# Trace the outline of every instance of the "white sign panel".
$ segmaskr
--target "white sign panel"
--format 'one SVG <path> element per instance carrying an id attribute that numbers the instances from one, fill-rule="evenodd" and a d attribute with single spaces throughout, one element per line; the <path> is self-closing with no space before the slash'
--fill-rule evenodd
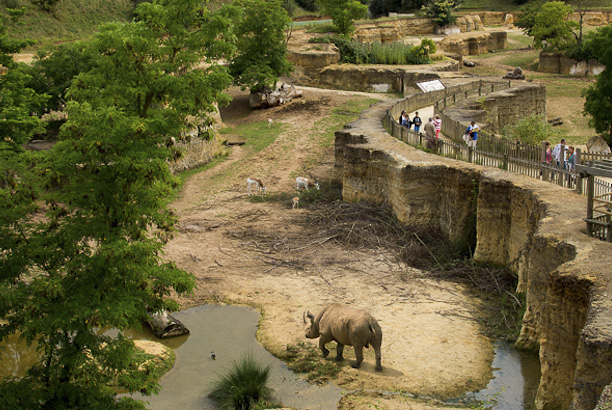
<path id="1" fill-rule="evenodd" d="M 444 85 L 439 81 L 441 80 L 430 80 L 432 81 L 420 82 L 422 83 L 417 83 L 418 87 L 424 92 L 426 93 L 432 91 L 445 89 Z"/>

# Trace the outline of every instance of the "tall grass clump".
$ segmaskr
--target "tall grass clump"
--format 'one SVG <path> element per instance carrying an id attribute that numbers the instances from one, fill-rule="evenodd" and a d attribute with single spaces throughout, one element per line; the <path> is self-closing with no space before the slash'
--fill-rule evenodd
<path id="1" fill-rule="evenodd" d="M 428 39 L 423 39 L 420 45 L 416 46 L 407 45 L 402 43 L 396 42 L 388 44 L 383 44 L 379 42 L 368 44 L 364 44 L 335 36 L 330 39 L 339 48 L 342 62 L 356 64 L 384 64 L 393 65 L 416 64 L 428 64 L 432 62 L 431 55 L 436 52 L 436 47 L 432 40 Z"/>
<path id="2" fill-rule="evenodd" d="M 221 410 L 248 410 L 260 408 L 265 408 L 266 403 L 271 401 L 272 397 L 271 389 L 267 386 L 270 374 L 270 366 L 261 364 L 255 360 L 252 354 L 248 354 L 235 361 L 227 374 L 222 376 L 214 382 L 214 388 L 210 396 L 213 400 L 217 401 Z"/>

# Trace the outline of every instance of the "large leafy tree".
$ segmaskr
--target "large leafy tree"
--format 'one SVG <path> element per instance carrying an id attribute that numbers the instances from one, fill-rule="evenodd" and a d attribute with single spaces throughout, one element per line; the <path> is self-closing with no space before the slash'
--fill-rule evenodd
<path id="1" fill-rule="evenodd" d="M 226 31 L 230 24 L 223 16 L 211 14 L 200 0 L 160 0 L 139 5 L 135 23 L 105 25 L 87 46 L 90 67 L 71 81 L 67 103 L 68 122 L 61 128 L 59 141 L 37 169 L 49 184 L 40 197 L 32 195 L 19 212 L 1 209 L 10 216 L 2 219 L 2 248 L 0 252 L 0 335 L 2 339 L 14 334 L 37 346 L 41 359 L 19 380 L 4 379 L 0 389 L 4 409 L 119 409 L 145 407 L 142 403 L 126 398 L 117 398 L 111 382 L 128 391 L 154 392 L 159 387 L 139 371 L 132 359 L 133 344 L 121 334 L 124 329 L 139 326 L 150 311 L 175 310 L 179 306 L 167 297 L 174 292 L 180 294 L 190 291 L 194 285 L 192 276 L 163 259 L 163 246 L 172 233 L 177 218 L 163 203 L 174 181 L 165 161 L 174 154 L 169 140 L 184 136 L 188 117 L 207 117 L 217 101 L 228 101 L 222 92 L 232 81 L 226 69 L 214 63 L 218 57 L 232 51 L 231 35 Z M 2 186 L 2 195 L 7 198 L 16 187 Z M 119 329 L 117 337 L 99 331 L 109 328 Z M 27 178 L 13 178 L 23 184 Z"/>
<path id="2" fill-rule="evenodd" d="M 432 17 L 439 26 L 443 26 L 454 23 L 456 21 L 456 17 L 454 13 L 455 10 L 460 7 L 462 0 L 431 0 L 428 5 L 426 12 L 428 16 Z"/>
<path id="3" fill-rule="evenodd" d="M 566 48 L 576 42 L 576 37 L 573 30 L 578 27 L 578 22 L 569 19 L 574 11 L 572 7 L 560 1 L 551 1 L 543 4 L 535 16 L 534 20 L 534 24 L 530 31 L 534 38 L 534 47 L 539 48 L 544 47 L 544 40 L 550 46 L 556 49 L 561 49 Z"/>
<path id="4" fill-rule="evenodd" d="M 331 17 L 333 24 L 340 35 L 346 37 L 350 37 L 355 30 L 354 20 L 367 17 L 368 8 L 369 7 L 356 0 L 318 0 L 318 1 L 325 13 Z"/>
<path id="5" fill-rule="evenodd" d="M 606 26 L 599 29 L 595 35 L 588 37 L 585 41 L 585 46 L 589 48 L 594 55 L 598 56 L 599 62 L 606 67 L 597 77 L 596 82 L 583 91 L 583 95 L 586 99 L 584 106 L 583 114 L 590 116 L 589 125 L 594 128 L 598 133 L 602 133 L 610 145 L 612 145 L 612 26 Z"/>
<path id="6" fill-rule="evenodd" d="M 287 58 L 287 48 L 285 30 L 291 21 L 280 0 L 237 0 L 230 6 L 225 8 L 223 12 L 229 16 L 233 16 L 236 23 L 234 29 L 237 40 L 237 52 L 230 62 L 229 68 L 236 84 L 250 88 L 252 92 L 258 92 L 273 88 L 280 77 L 291 72 L 292 67 Z"/>

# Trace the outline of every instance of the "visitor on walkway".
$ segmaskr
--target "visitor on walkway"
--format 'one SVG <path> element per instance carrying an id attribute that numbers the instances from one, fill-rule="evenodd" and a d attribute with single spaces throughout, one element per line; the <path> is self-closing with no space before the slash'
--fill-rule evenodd
<path id="1" fill-rule="evenodd" d="M 552 156 L 555 161 L 556 161 L 556 166 L 560 168 L 563 164 L 565 157 L 565 139 L 561 139 L 560 143 L 556 145 L 552 151 Z"/>
<path id="2" fill-rule="evenodd" d="M 422 121 L 420 117 L 419 116 L 419 112 L 415 112 L 415 115 L 413 119 L 412 118 L 412 122 L 414 125 L 414 131 L 416 132 L 420 132 L 420 128 L 422 124 Z"/>
<path id="3" fill-rule="evenodd" d="M 439 133 L 440 135 L 442 121 L 439 114 L 437 114 L 434 116 L 433 123 L 435 129 L 435 133 L 436 139 L 439 139 Z"/>
<path id="4" fill-rule="evenodd" d="M 568 155 L 567 161 L 567 165 L 566 167 L 568 171 L 575 172 L 576 162 L 576 156 L 575 151 L 573 146 L 569 146 L 567 155 Z"/>
<path id="5" fill-rule="evenodd" d="M 473 120 L 467 130 L 469 137 L 468 143 L 468 147 L 475 149 L 476 149 L 479 127 L 474 120 Z"/>
<path id="6" fill-rule="evenodd" d="M 430 117 L 427 124 L 426 123 L 424 127 L 426 138 L 435 138 L 435 127 L 433 123 L 433 118 Z"/>

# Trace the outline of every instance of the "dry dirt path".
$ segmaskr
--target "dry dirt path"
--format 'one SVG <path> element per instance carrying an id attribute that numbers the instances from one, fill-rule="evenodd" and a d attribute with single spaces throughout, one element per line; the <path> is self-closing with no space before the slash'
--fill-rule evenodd
<path id="1" fill-rule="evenodd" d="M 317 343 L 304 338 L 302 315 L 305 310 L 316 311 L 329 302 L 340 302 L 368 310 L 379 320 L 384 333 L 382 353 L 384 372 L 374 372 L 373 350 L 367 349 L 364 365 L 358 370 L 345 366 L 334 382 L 346 390 L 363 389 L 402 392 L 445 398 L 484 387 L 491 376 L 492 347 L 490 341 L 481 334 L 473 318 L 476 304 L 461 285 L 429 279 L 425 273 L 394 261 L 386 249 L 351 248 L 329 236 L 328 230 L 306 224 L 305 219 L 314 209 L 293 209 L 281 202 L 252 202 L 247 198 L 245 178 L 250 175 L 258 175 L 266 181 L 270 195 L 280 192 L 294 194 L 295 177 L 299 175 L 313 176 L 321 180 L 325 190 L 333 169 L 333 144 L 320 133 L 320 127 L 333 109 L 364 94 L 311 89 L 305 89 L 303 98 L 288 105 L 267 110 L 249 111 L 246 92 L 233 91 L 234 101 L 230 107 L 222 110 L 223 122 L 231 126 L 268 119 L 283 123 L 282 131 L 273 144 L 254 156 L 247 145 L 235 148 L 225 162 L 191 177 L 185 185 L 181 196 L 173 205 L 181 219 L 179 234 L 166 247 L 166 257 L 196 276 L 198 288 L 193 295 L 180 301 L 184 308 L 210 302 L 244 304 L 258 308 L 263 312 L 258 338 L 273 354 L 299 342 Z M 359 394 L 344 396 L 340 408 L 367 409 L 376 404 L 387 409 L 437 409 L 436 401 Z M 349 348 L 345 355 L 350 359 L 353 353 Z"/>

